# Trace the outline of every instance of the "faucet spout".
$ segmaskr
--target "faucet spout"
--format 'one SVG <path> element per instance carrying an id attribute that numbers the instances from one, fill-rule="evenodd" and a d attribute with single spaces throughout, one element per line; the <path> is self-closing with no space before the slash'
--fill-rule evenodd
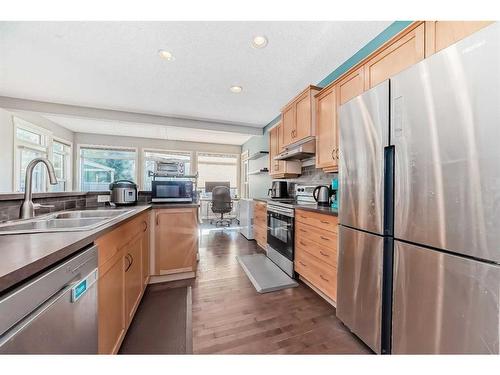
<path id="1" fill-rule="evenodd" d="M 41 163 L 45 164 L 48 172 L 50 184 L 55 185 L 57 184 L 57 180 L 54 169 L 53 164 L 46 158 L 34 158 L 28 165 L 26 169 L 24 199 L 21 206 L 20 211 L 20 218 L 25 219 L 34 217 L 35 206 L 32 201 L 32 183 L 33 171 L 37 164 Z"/>

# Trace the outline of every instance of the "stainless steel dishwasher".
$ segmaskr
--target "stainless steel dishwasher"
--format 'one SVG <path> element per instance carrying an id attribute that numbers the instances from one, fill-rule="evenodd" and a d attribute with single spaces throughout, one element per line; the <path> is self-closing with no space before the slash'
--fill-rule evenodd
<path id="1" fill-rule="evenodd" d="M 96 354 L 98 349 L 97 320 L 97 247 L 92 246 L 83 250 L 68 260 L 61 263 L 22 285 L 5 295 L 0 297 L 0 353 L 11 354 Z"/>

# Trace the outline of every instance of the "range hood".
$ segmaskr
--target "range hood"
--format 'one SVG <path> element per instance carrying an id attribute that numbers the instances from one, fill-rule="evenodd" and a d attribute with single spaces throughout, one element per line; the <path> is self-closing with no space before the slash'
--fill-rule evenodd
<path id="1" fill-rule="evenodd" d="M 314 136 L 310 136 L 294 144 L 290 145 L 282 152 L 274 157 L 274 160 L 301 160 L 310 158 L 315 156 L 316 141 Z"/>

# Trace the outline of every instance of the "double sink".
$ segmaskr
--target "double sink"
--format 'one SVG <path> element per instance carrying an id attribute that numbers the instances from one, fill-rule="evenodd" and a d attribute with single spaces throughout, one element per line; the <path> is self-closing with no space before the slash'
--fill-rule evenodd
<path id="1" fill-rule="evenodd" d="M 13 221 L 0 224 L 0 235 L 32 233 L 57 232 L 82 231 L 94 229 L 110 221 L 134 211 L 123 209 L 109 209 L 107 210 L 87 210 L 65 211 L 48 214 L 31 219 Z"/>

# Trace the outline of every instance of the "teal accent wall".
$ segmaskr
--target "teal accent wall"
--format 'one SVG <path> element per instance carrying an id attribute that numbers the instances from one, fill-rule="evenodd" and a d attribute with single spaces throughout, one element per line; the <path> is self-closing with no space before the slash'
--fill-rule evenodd
<path id="1" fill-rule="evenodd" d="M 410 25 L 414 21 L 395 21 L 368 43 L 343 63 L 317 84 L 320 87 L 324 87 L 337 79 L 373 52 L 379 48 L 379 47 L 401 31 Z M 264 127 L 264 136 L 270 128 L 279 121 L 280 116 L 278 115 Z"/>

